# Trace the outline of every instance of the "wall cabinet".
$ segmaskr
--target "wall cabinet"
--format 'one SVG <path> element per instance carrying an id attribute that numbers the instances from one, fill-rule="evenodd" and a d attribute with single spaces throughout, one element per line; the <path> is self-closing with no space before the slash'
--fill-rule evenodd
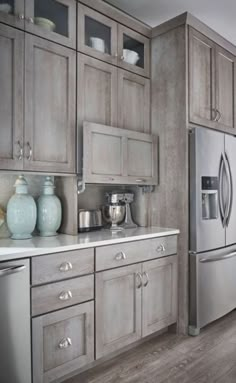
<path id="1" fill-rule="evenodd" d="M 150 77 L 150 43 L 149 39 L 138 33 L 128 28 L 123 26 L 93 10 L 81 4 L 78 4 L 78 50 L 94 57 L 121 67 L 143 76 Z"/>
<path id="2" fill-rule="evenodd" d="M 94 359 L 94 302 L 88 302 L 83 304 L 34 318 L 32 321 L 32 340 L 33 362 L 33 383 L 49 383 L 74 371 L 93 361 Z"/>
<path id="3" fill-rule="evenodd" d="M 84 180 L 88 183 L 124 184 L 157 185 L 157 137 L 147 134 L 96 124 L 85 122 L 83 133 L 83 151 L 84 155 L 83 162 L 83 168 Z"/>
<path id="4" fill-rule="evenodd" d="M 1 4 L 5 4 L 5 6 L 1 9 L 0 7 L 0 22 L 2 22 L 15 27 L 19 28 L 24 29 L 24 11 L 25 7 L 24 0 L 9 0 L 7 1 L 2 1 Z"/>
<path id="5" fill-rule="evenodd" d="M 194 29 L 190 28 L 189 31 L 189 87 L 190 103 L 189 107 L 190 117 L 190 122 L 204 126 L 224 131 L 235 134 L 235 93 L 236 89 L 235 84 L 235 58 L 234 56 Z"/>

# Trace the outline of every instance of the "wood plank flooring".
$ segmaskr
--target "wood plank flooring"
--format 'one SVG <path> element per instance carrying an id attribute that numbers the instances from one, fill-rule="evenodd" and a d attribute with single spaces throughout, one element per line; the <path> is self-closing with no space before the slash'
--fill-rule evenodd
<path id="1" fill-rule="evenodd" d="M 236 310 L 228 315 L 203 329 L 198 337 L 193 338 L 167 333 L 148 341 L 137 347 L 105 363 L 64 382 L 67 383 L 236 383 Z"/>

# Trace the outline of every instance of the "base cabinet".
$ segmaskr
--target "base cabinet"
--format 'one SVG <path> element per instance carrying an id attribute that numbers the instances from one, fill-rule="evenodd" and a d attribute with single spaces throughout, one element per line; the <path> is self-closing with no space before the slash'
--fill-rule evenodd
<path id="1" fill-rule="evenodd" d="M 48 383 L 79 369 L 94 360 L 94 301 L 76 306 L 48 314 L 32 319 L 32 340 L 33 362 L 33 383 Z"/>

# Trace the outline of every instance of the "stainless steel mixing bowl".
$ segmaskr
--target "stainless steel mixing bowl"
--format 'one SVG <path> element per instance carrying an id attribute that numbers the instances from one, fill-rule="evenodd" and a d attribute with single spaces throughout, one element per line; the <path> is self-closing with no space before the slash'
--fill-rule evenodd
<path id="1" fill-rule="evenodd" d="M 125 215 L 125 205 L 111 205 L 107 204 L 102 207 L 102 211 L 103 217 L 106 222 L 111 224 L 110 230 L 121 230 L 124 229 L 118 226 L 118 225 L 122 223 L 124 221 Z"/>

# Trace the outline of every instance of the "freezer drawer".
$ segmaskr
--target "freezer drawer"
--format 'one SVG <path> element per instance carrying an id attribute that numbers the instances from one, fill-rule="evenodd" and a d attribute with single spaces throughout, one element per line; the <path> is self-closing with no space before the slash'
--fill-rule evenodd
<path id="1" fill-rule="evenodd" d="M 190 327 L 196 330 L 196 334 L 205 325 L 221 317 L 236 308 L 236 280 L 235 276 L 236 264 L 236 247 L 210 252 L 203 254 L 198 254 L 190 255 Z"/>

